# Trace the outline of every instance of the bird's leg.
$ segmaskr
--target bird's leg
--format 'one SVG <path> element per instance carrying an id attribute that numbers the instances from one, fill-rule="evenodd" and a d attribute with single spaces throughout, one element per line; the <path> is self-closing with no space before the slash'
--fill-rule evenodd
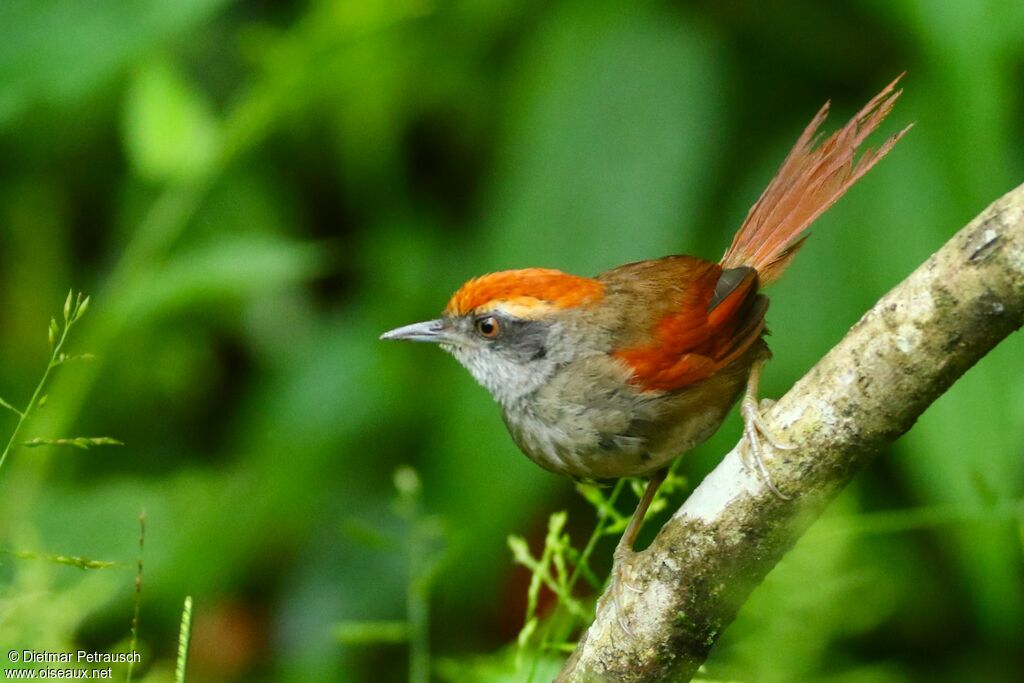
<path id="1" fill-rule="evenodd" d="M 614 551 L 611 582 L 605 594 L 611 598 L 620 628 L 629 636 L 633 635 L 620 608 L 622 603 L 620 597 L 622 589 L 637 593 L 641 591 L 628 583 L 625 575 L 626 569 L 635 554 L 634 545 L 648 509 L 653 501 L 658 489 L 667 476 L 668 468 L 662 468 L 652 475 L 638 504 L 629 522 Z"/>
<path id="2" fill-rule="evenodd" d="M 758 473 L 769 490 L 782 500 L 789 500 L 790 497 L 782 493 L 774 484 L 763 459 L 764 443 L 767 442 L 772 448 L 780 450 L 792 450 L 796 446 L 781 441 L 766 425 L 759 406 L 757 397 L 759 380 L 764 361 L 758 360 L 753 365 L 749 376 L 745 395 L 741 404 L 741 413 L 743 418 L 745 443 L 741 445 L 741 455 L 748 469 L 752 461 Z"/>
<path id="3" fill-rule="evenodd" d="M 618 543 L 615 553 L 616 559 L 627 556 L 634 553 L 633 547 L 637 536 L 643 523 L 646 513 L 654 499 L 656 492 L 667 476 L 668 468 L 662 468 L 652 475 L 638 504 L 623 534 Z"/>

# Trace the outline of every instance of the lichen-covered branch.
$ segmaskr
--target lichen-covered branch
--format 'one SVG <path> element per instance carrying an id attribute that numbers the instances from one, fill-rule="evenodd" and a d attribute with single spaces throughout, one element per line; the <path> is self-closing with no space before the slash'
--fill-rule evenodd
<path id="1" fill-rule="evenodd" d="M 742 463 L 739 450 L 733 449 L 693 493 L 631 567 L 629 580 L 634 590 L 620 590 L 618 616 L 613 600 L 607 600 L 560 676 L 563 681 L 677 681 L 690 679 L 747 597 L 824 508 L 881 449 L 909 430 L 920 414 L 996 344 L 1024 324 L 1024 184 L 995 202 L 875 305 L 823 359 L 765 414 L 769 428 L 797 449 L 765 453 L 774 483 L 793 500 L 778 499 Z M 632 634 L 625 634 L 620 624 L 624 618 Z"/>

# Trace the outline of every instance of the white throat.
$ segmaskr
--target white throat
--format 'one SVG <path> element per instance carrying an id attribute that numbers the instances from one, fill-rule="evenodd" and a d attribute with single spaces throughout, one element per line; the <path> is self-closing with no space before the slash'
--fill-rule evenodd
<path id="1" fill-rule="evenodd" d="M 543 386 L 556 369 L 556 362 L 549 357 L 524 364 L 491 352 L 485 348 L 443 345 L 494 398 L 501 406 L 506 407 Z"/>

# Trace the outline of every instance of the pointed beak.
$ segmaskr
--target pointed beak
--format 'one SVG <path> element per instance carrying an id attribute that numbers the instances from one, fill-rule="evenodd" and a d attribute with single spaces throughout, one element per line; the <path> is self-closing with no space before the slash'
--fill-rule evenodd
<path id="1" fill-rule="evenodd" d="M 411 324 L 388 331 L 380 336 L 380 340 L 400 340 L 422 342 L 432 342 L 437 343 L 449 340 L 450 336 L 449 330 L 442 319 L 434 320 Z"/>

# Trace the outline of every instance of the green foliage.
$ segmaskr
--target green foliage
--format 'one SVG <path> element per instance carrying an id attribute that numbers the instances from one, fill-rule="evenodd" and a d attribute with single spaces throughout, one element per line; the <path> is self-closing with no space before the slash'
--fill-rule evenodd
<path id="1" fill-rule="evenodd" d="M 89 308 L 90 298 L 69 290 L 63 308 L 63 322 L 59 323 L 56 318 L 51 318 L 48 329 L 48 340 L 50 355 L 48 363 L 32 395 L 24 409 L 19 409 L 4 401 L 0 401 L 4 407 L 18 415 L 18 420 L 0 456 L 0 470 L 16 444 L 18 436 L 35 411 L 45 407 L 49 396 L 43 393 L 52 371 L 59 366 L 75 360 L 83 360 L 91 358 L 90 354 L 69 355 L 63 351 L 72 327 L 79 322 Z M 87 450 L 95 446 L 123 445 L 123 443 L 110 437 L 78 437 L 51 439 L 37 437 L 23 443 L 26 447 L 32 448 L 51 445 L 68 445 Z"/>
<path id="2" fill-rule="evenodd" d="M 87 358 L 88 354 L 71 355 L 64 351 L 72 328 L 79 323 L 89 308 L 90 298 L 69 290 L 64 302 L 61 321 L 51 317 L 48 329 L 49 361 L 30 398 L 22 410 L 6 402 L 3 406 L 17 415 L 18 419 L 11 432 L 5 448 L 0 457 L 1 467 L 15 447 L 19 434 L 32 420 L 36 413 L 47 405 L 48 395 L 43 392 L 54 369 L 72 361 Z M 52 565 L 76 568 L 82 570 L 100 570 L 124 567 L 116 561 L 97 560 L 82 556 L 0 548 L 0 555 L 5 555 L 21 561 L 36 560 Z M 124 444 L 110 437 L 74 437 L 66 439 L 46 439 L 37 437 L 20 445 L 32 448 L 47 445 L 70 445 L 83 449 L 99 446 Z M 7 638 L 5 642 L 36 642 L 22 640 L 32 634 L 19 620 L 23 613 L 16 604 L 7 608 L 10 619 L 0 620 L 0 637 L 13 635 L 17 638 Z M 43 643 L 70 643 L 66 624 L 45 619 L 37 624 L 47 631 Z M 35 572 L 18 562 L 14 578 L 8 586 L 13 596 L 18 596 L 18 589 L 24 589 L 25 585 L 19 583 L 23 578 L 37 576 L 46 572 Z M 60 605 L 62 596 L 58 594 L 46 598 L 47 608 Z M 24 614 L 46 614 L 40 610 L 31 609 L 32 604 L 40 601 L 29 599 L 25 601 L 29 608 Z M 37 662 L 22 662 L 36 666 Z"/>
<path id="3" fill-rule="evenodd" d="M 403 680 L 412 675 L 452 681 L 551 680 L 579 632 L 635 500 L 628 482 L 609 492 L 571 486 L 524 459 L 504 432 L 497 409 L 455 364 L 433 349 L 379 345 L 381 330 L 433 316 L 462 280 L 489 270 L 537 265 L 587 274 L 627 261 L 675 252 L 717 257 L 804 124 L 825 99 L 833 99 L 833 127 L 904 68 L 906 93 L 888 125 L 918 124 L 892 154 L 821 220 L 790 272 L 771 292 L 772 350 L 762 392 L 776 397 L 812 366 L 881 294 L 916 267 L 958 227 L 1024 176 L 1021 86 L 1024 22 L 1021 3 L 797 2 L 772 4 L 459 1 L 293 2 L 10 0 L 0 4 L 0 176 L 0 432 L 16 432 L 0 462 L 0 548 L 31 550 L 37 559 L 0 558 L 0 641 L 41 649 L 140 649 L 137 680 L 173 681 L 183 594 L 195 597 L 190 681 Z M 1024 497 L 1024 338 L 1017 334 L 980 363 L 887 452 L 757 591 L 710 659 L 703 680 L 1019 680 L 1024 601 L 1021 501 Z M 58 313 L 45 382 L 40 381 L 44 312 L 80 281 L 102 301 L 72 325 Z M 709 443 L 682 461 L 678 472 L 694 485 L 740 435 L 735 415 Z M 131 585 L 138 510 L 147 509 L 145 605 Z M 81 434 L 110 434 L 127 445 L 88 452 L 23 444 L 95 445 Z M 678 487 L 645 524 L 647 537 L 686 493 Z M 117 566 L 82 572 L 83 558 L 103 558 Z"/>
<path id="4" fill-rule="evenodd" d="M 619 513 L 615 503 L 627 485 L 639 501 L 644 491 L 644 482 L 638 478 L 618 481 L 606 497 L 598 487 L 577 483 L 577 491 L 593 507 L 596 514 L 596 524 L 582 550 L 575 549 L 565 529 L 568 519 L 565 511 L 553 513 L 549 518 L 543 550 L 539 557 L 532 556 L 526 539 L 515 535 L 508 536 L 508 545 L 515 562 L 531 571 L 524 625 L 516 638 L 517 650 L 512 669 L 533 681 L 552 653 L 570 653 L 575 645 L 570 639 L 593 620 L 595 595 L 588 595 L 584 602 L 576 597 L 575 589 L 580 578 L 584 578 L 593 590 L 600 590 L 604 585 L 590 565 L 597 543 L 604 537 L 618 538 L 628 525 L 631 515 Z M 650 505 L 645 519 L 665 509 L 671 497 L 686 487 L 686 480 L 674 471 L 678 465 L 674 465 Z M 549 590 L 556 600 L 556 609 L 544 618 L 538 611 L 541 588 Z"/>
<path id="5" fill-rule="evenodd" d="M 117 562 L 109 561 L 94 560 L 82 557 L 50 554 L 42 554 L 26 550 L 12 551 L 4 549 L 0 549 L 0 554 L 4 554 L 12 556 L 17 559 L 26 560 L 35 560 L 40 559 L 57 564 L 65 565 L 75 567 L 81 569 L 105 569 L 119 566 Z"/>
<path id="6" fill-rule="evenodd" d="M 80 322 L 90 305 L 90 298 L 72 290 L 67 293 L 62 313 L 62 323 L 52 317 L 48 326 L 49 362 L 25 408 L 21 410 L 5 402 L 4 406 L 19 417 L 0 459 L 0 466 L 7 459 L 23 426 L 30 421 L 34 413 L 46 406 L 48 395 L 42 393 L 53 370 L 65 363 L 93 358 L 90 354 L 69 354 L 64 351 L 72 327 Z M 114 561 L 98 560 L 77 556 L 0 548 L 0 555 L 7 555 L 19 560 L 41 560 L 54 565 L 61 565 L 86 570 L 124 568 L 124 564 Z M 28 448 L 47 446 L 71 446 L 84 450 L 98 446 L 125 445 L 113 437 L 78 437 L 51 439 L 37 437 L 21 444 Z M 145 531 L 144 515 L 140 515 L 139 555 L 135 584 L 134 607 L 130 630 L 130 640 L 127 652 L 135 654 L 138 644 L 138 628 L 141 598 L 142 565 L 141 552 L 143 548 Z M 183 682 L 186 662 L 191 619 L 191 598 L 187 598 L 181 629 L 178 663 L 179 680 Z M 44 643 L 69 643 L 68 637 L 56 623 L 42 622 L 42 627 L 50 629 Z M 28 636 L 15 617 L 7 623 L 0 622 L 0 635 L 4 630 L 3 626 L 12 627 L 17 640 L 12 637 L 11 642 L 19 643 Z M 67 645 L 50 645 L 52 653 L 60 654 L 68 651 Z M 127 679 L 130 683 L 134 670 L 134 659 L 129 659 L 127 666 Z M 12 582 L 11 588 L 16 590 L 17 582 Z M 79 659 L 75 659 L 79 666 L 83 666 Z M 36 662 L 22 662 L 26 664 L 39 664 Z M 50 603 L 59 604 L 55 598 Z M 61 640 L 51 640 L 55 635 Z"/>
<path id="7" fill-rule="evenodd" d="M 344 621 L 334 627 L 335 636 L 340 643 L 349 646 L 363 646 L 384 644 L 407 643 L 409 650 L 409 680 L 415 683 L 427 683 L 430 679 L 431 665 L 430 661 L 429 622 L 431 592 L 444 556 L 443 543 L 445 535 L 442 522 L 438 517 L 424 514 L 422 508 L 422 482 L 416 469 L 404 464 L 396 469 L 392 478 L 398 496 L 393 502 L 394 515 L 402 522 L 403 528 L 393 545 L 404 550 L 407 564 L 406 573 L 406 619 L 402 621 Z"/>
<path id="8" fill-rule="evenodd" d="M 208 103 L 203 100 L 201 92 L 188 82 L 165 61 L 153 61 L 139 67 L 127 95 L 124 121 L 126 148 L 139 177 L 152 181 L 186 181 L 205 175 L 214 161 L 218 144 L 218 124 Z"/>
<path id="9" fill-rule="evenodd" d="M 24 446 L 31 448 L 43 446 L 72 446 L 84 450 L 88 450 L 93 447 L 97 446 L 112 445 L 123 446 L 124 443 L 110 437 L 75 437 L 71 438 L 51 439 L 37 438 L 24 442 Z"/>

